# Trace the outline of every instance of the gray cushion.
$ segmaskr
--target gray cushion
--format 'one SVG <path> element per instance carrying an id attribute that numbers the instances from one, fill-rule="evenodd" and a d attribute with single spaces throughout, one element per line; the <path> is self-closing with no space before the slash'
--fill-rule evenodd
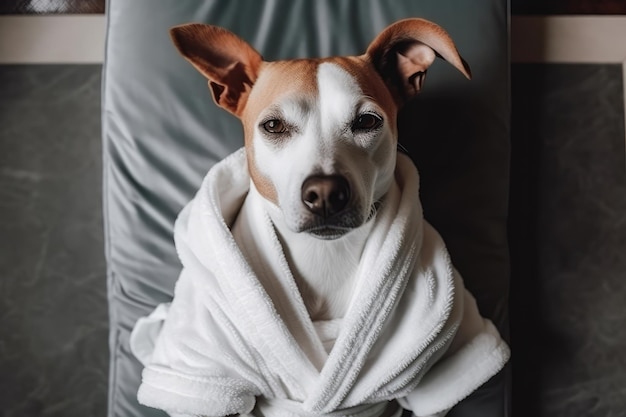
<path id="1" fill-rule="evenodd" d="M 170 300 L 180 267 L 173 244 L 172 229 L 176 214 L 191 197 L 208 169 L 217 161 L 242 145 L 242 132 L 239 121 L 214 105 L 203 77 L 178 55 L 168 37 L 168 27 L 190 21 L 210 23 L 226 27 L 250 42 L 268 59 L 361 53 L 380 30 L 399 18 L 419 16 L 435 21 L 448 30 L 475 76 L 470 83 L 446 63 L 438 62 L 430 69 L 424 93 L 401 114 L 401 139 L 414 158 L 422 175 L 422 197 L 427 218 L 442 232 L 456 264 L 477 299 L 482 312 L 501 325 L 505 324 L 508 283 L 508 250 L 506 245 L 509 133 L 508 2 L 501 0 L 443 2 L 439 0 L 324 0 L 224 1 L 109 0 L 103 95 L 104 199 L 109 288 L 111 368 L 109 416 L 150 416 L 163 414 L 138 405 L 135 397 L 142 368 L 128 350 L 128 335 L 137 318 L 150 312 L 158 303 Z M 476 400 L 458 408 L 455 415 L 501 415 L 504 399 L 501 379 L 493 383 Z"/>

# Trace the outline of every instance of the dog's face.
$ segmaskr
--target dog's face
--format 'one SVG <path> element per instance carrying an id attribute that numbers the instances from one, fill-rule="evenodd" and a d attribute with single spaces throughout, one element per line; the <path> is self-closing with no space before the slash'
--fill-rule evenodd
<path id="1" fill-rule="evenodd" d="M 253 181 L 263 196 L 279 208 L 284 222 L 293 232 L 307 232 L 321 238 L 335 238 L 363 224 L 368 218 L 374 203 L 384 195 L 392 180 L 396 153 L 396 105 L 381 79 L 367 63 L 357 59 L 336 59 L 276 62 L 265 65 L 252 89 L 242 116 L 246 132 L 248 155 Z M 355 73 L 370 77 L 366 82 L 357 79 Z"/>
<path id="2" fill-rule="evenodd" d="M 449 36 L 439 26 L 421 19 L 409 19 L 394 24 L 381 33 L 362 56 L 267 62 L 249 45 L 232 33 L 217 27 L 195 24 L 174 27 L 171 32 L 174 42 L 182 54 L 209 79 L 209 85 L 216 103 L 240 118 L 243 124 L 250 177 L 262 196 L 279 211 L 286 226 L 294 232 L 305 232 L 319 238 L 335 239 L 364 224 L 392 183 L 395 168 L 397 137 L 396 118 L 398 109 L 421 90 L 427 69 L 439 54 L 470 78 L 469 68 L 459 55 Z"/>

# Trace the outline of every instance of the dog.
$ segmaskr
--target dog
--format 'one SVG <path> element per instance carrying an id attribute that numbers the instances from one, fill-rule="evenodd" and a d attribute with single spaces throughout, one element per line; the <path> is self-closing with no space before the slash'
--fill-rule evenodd
<path id="1" fill-rule="evenodd" d="M 422 19 L 407 19 L 391 25 L 374 40 L 363 56 L 264 62 L 260 54 L 244 41 L 225 29 L 199 24 L 182 25 L 171 29 L 171 36 L 180 53 L 207 79 L 215 103 L 239 118 L 243 125 L 248 166 L 252 182 L 251 195 L 257 194 L 262 198 L 248 198 L 232 231 L 238 240 L 253 239 L 259 246 L 268 244 L 245 219 L 262 203 L 270 214 L 288 256 L 291 268 L 309 313 L 314 320 L 327 320 L 344 316 L 353 293 L 355 272 L 368 234 L 368 225 L 379 201 L 384 198 L 393 180 L 398 142 L 396 121 L 398 110 L 422 90 L 428 69 L 438 55 L 471 79 L 470 67 L 459 54 L 451 38 L 440 26 Z M 243 223 L 250 227 L 244 234 L 239 230 Z"/>
<path id="2" fill-rule="evenodd" d="M 135 325 L 130 346 L 146 367 L 138 396 L 140 402 L 179 415 L 195 415 L 334 416 L 400 416 L 404 407 L 419 416 L 442 415 L 499 371 L 510 355 L 493 324 L 482 318 L 451 261 L 440 236 L 423 219 L 418 195 L 419 177 L 408 156 L 398 156 L 398 111 L 422 91 L 427 71 L 437 57 L 443 58 L 469 79 L 471 71 L 442 27 L 422 19 L 405 19 L 384 29 L 361 56 L 265 61 L 248 43 L 225 29 L 202 24 L 187 24 L 170 29 L 176 49 L 206 78 L 215 103 L 242 120 L 245 147 L 211 168 L 195 198 L 181 211 L 175 227 L 176 244 L 183 266 L 174 299 Z"/>

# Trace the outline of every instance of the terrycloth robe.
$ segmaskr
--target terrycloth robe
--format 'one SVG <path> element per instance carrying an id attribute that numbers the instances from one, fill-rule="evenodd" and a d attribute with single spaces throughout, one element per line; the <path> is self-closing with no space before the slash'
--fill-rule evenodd
<path id="1" fill-rule="evenodd" d="M 145 366 L 138 396 L 140 403 L 165 410 L 175 416 L 219 416 L 237 414 L 260 416 L 381 416 L 394 399 L 420 417 L 445 412 L 497 373 L 508 360 L 509 351 L 491 322 L 480 317 L 473 297 L 466 291 L 440 236 L 423 218 L 418 196 L 419 176 L 408 158 L 399 154 L 394 184 L 372 221 L 372 233 L 364 249 L 353 299 L 344 318 L 314 324 L 307 312 L 268 213 L 258 212 L 258 225 L 272 236 L 273 245 L 265 250 L 263 276 L 257 276 L 229 230 L 251 186 L 243 149 L 211 168 L 195 198 L 181 212 L 175 226 L 175 242 L 183 266 L 172 303 L 160 306 L 151 316 L 138 321 L 131 338 L 132 349 Z"/>

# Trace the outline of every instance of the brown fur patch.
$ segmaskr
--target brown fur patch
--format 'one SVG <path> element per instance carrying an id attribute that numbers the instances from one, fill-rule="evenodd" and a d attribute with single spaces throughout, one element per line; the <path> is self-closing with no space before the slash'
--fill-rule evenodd
<path id="1" fill-rule="evenodd" d="M 261 195 L 267 199 L 277 204 L 277 194 L 274 186 L 271 181 L 260 172 L 256 163 L 254 152 L 253 139 L 259 116 L 263 111 L 283 97 L 296 94 L 314 99 L 317 94 L 317 84 L 316 77 L 318 60 L 297 60 L 268 62 L 264 63 L 253 89 L 249 96 L 247 104 L 241 115 L 244 131 L 244 137 L 248 160 L 248 166 L 251 178 Z"/>

